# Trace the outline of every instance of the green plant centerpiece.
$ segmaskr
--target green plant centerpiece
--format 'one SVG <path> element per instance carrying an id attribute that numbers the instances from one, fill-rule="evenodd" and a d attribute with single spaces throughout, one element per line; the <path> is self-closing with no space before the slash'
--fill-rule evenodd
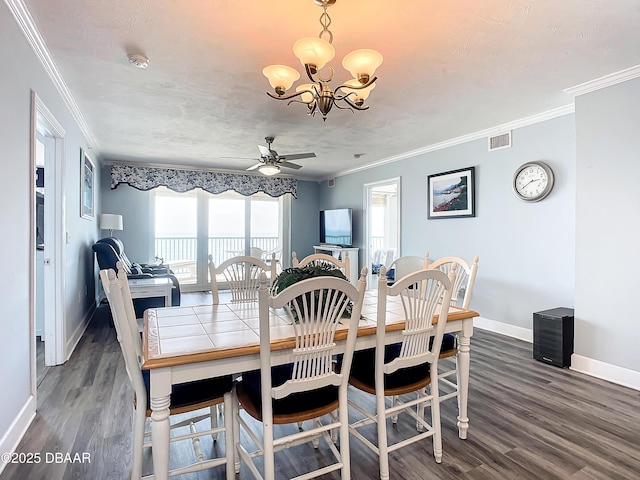
<path id="1" fill-rule="evenodd" d="M 293 267 L 285 269 L 276 277 L 271 287 L 271 294 L 276 295 L 297 282 L 312 278 L 323 276 L 331 276 L 346 280 L 348 280 L 341 270 L 328 263 L 318 263 L 316 264 L 309 264 L 302 267 Z M 344 312 L 344 317 L 350 317 L 352 312 L 352 304 L 350 300 Z"/>

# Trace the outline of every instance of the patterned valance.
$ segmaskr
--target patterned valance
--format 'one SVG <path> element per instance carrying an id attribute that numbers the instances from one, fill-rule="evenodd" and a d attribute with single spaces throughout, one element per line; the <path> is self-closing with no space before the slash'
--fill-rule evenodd
<path id="1" fill-rule="evenodd" d="M 140 167 L 128 165 L 112 165 L 111 170 L 111 189 L 115 189 L 122 182 L 140 190 L 146 191 L 161 186 L 165 186 L 177 192 L 185 192 L 199 187 L 212 194 L 218 194 L 230 190 L 235 191 L 245 196 L 249 196 L 259 192 L 263 192 L 273 197 L 278 197 L 288 193 L 297 199 L 297 181 L 293 178 L 278 178 L 244 174 L 222 173 L 203 171 L 148 167 Z"/>

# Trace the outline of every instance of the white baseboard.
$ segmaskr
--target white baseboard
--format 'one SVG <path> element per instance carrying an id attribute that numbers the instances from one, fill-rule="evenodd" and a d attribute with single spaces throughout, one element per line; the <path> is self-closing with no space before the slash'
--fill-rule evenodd
<path id="1" fill-rule="evenodd" d="M 573 353 L 572 360 L 570 369 L 591 376 L 640 391 L 640 372 L 621 367 L 579 355 Z M 533 330 L 508 324 L 501 322 L 477 316 L 474 320 L 474 328 L 478 328 L 525 341 L 533 344 Z"/>
<path id="2" fill-rule="evenodd" d="M 630 388 L 640 391 L 640 372 L 610 364 L 576 354 L 573 354 L 571 358 L 572 360 L 570 369 L 579 372 Z"/>
<path id="3" fill-rule="evenodd" d="M 482 317 L 474 317 L 474 328 L 478 328 L 525 341 L 533 344 L 533 330 L 522 327 L 520 327 L 493 320 Z"/>
<path id="4" fill-rule="evenodd" d="M 7 431 L 0 440 L 0 453 L 13 453 L 26 432 L 33 419 L 35 418 L 36 410 L 36 401 L 34 396 L 30 395 L 26 402 L 19 413 L 13 421 Z M 2 473 L 8 463 L 4 457 L 0 462 L 0 474 Z"/>
<path id="5" fill-rule="evenodd" d="M 87 328 L 89 323 L 97 308 L 95 301 L 92 306 L 89 310 L 85 315 L 71 336 L 68 340 L 66 344 L 66 356 L 65 361 L 68 361 L 77 345 Z"/>

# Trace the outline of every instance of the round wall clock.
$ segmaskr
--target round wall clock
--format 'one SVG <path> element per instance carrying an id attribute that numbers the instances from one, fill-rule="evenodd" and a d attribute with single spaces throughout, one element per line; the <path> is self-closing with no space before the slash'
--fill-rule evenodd
<path id="1" fill-rule="evenodd" d="M 554 183 L 554 177 L 553 172 L 547 164 L 539 161 L 533 161 L 520 166 L 514 173 L 512 185 L 513 191 L 516 196 L 523 201 L 534 202 L 544 199 L 552 190 Z"/>

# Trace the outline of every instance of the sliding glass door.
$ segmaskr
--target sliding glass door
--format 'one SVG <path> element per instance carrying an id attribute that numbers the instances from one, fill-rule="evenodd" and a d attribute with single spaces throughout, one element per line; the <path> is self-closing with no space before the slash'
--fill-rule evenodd
<path id="1" fill-rule="evenodd" d="M 183 193 L 174 192 L 166 188 L 157 188 L 155 199 L 155 255 L 161 259 L 165 264 L 169 265 L 179 279 L 181 284 L 196 284 L 198 270 L 197 266 L 198 212 L 198 199 L 195 191 Z"/>
<path id="2" fill-rule="evenodd" d="M 284 246 L 284 204 L 283 197 L 276 198 L 260 193 L 247 197 L 231 191 L 216 195 L 198 189 L 185 193 L 177 193 L 165 188 L 157 188 L 156 192 L 155 237 L 156 255 L 169 265 L 187 291 L 207 290 L 211 287 L 208 272 L 208 256 L 211 255 L 216 265 L 228 258 L 239 255 L 252 255 L 268 258 L 273 251 L 280 258 Z"/>

